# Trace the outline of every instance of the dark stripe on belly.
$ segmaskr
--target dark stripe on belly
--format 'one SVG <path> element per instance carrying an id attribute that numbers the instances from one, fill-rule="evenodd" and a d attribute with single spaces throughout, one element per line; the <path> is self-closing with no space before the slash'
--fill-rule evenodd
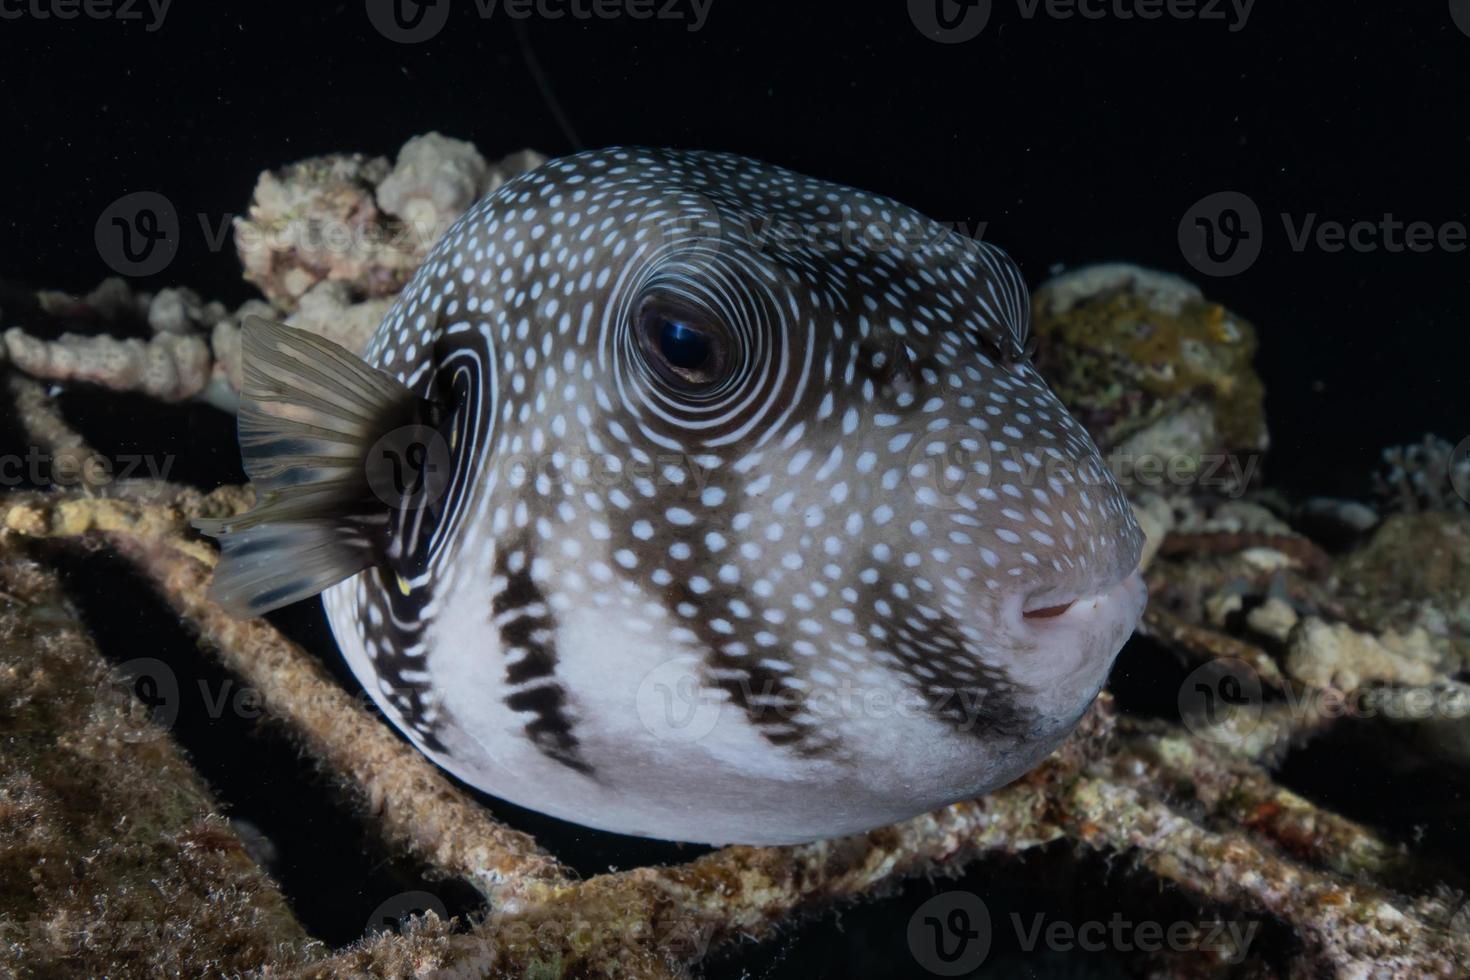
<path id="1" fill-rule="evenodd" d="M 557 657 L 554 649 L 555 623 L 544 595 L 529 574 L 533 558 L 527 539 L 518 546 L 502 546 L 496 555 L 495 574 L 504 577 L 505 585 L 492 599 L 492 613 L 499 632 L 502 653 L 507 660 L 504 679 L 513 690 L 503 700 L 513 711 L 534 716 L 523 728 L 539 752 L 582 774 L 592 776 L 593 768 L 581 757 L 579 741 L 573 731 L 574 720 L 567 692 L 556 678 Z M 509 557 L 519 549 L 525 556 L 517 571 L 511 571 Z"/>
<path id="2" fill-rule="evenodd" d="M 789 748 L 803 757 L 817 757 L 828 753 L 833 741 L 814 724 L 793 720 L 805 707 L 805 694 L 786 682 L 790 673 L 765 668 L 756 662 L 763 659 L 790 661 L 789 639 L 777 628 L 763 621 L 758 628 L 746 621 L 736 621 L 739 627 L 733 635 L 716 631 L 707 624 L 713 619 L 732 620 L 728 604 L 735 598 L 761 609 L 760 601 L 734 587 L 715 587 L 700 595 L 681 583 L 674 583 L 667 591 L 674 618 L 694 631 L 705 650 L 705 664 L 710 670 L 708 683 L 726 692 L 733 703 L 743 711 L 758 733 L 772 745 Z M 782 642 L 770 648 L 756 646 L 752 637 L 759 628 L 779 636 Z M 732 656 L 721 649 L 733 641 L 743 641 L 750 651 L 742 656 Z M 678 615 L 677 608 L 683 602 L 698 607 L 695 616 L 687 618 Z"/>
<path id="3" fill-rule="evenodd" d="M 719 578 L 722 561 L 709 558 L 702 541 L 708 528 L 728 528 L 733 512 L 701 507 L 701 515 L 709 515 L 709 522 L 689 528 L 672 528 L 663 515 L 669 499 L 656 499 L 629 511 L 615 543 L 645 557 L 638 569 L 617 569 L 623 577 L 645 589 L 655 589 L 649 578 L 654 567 L 664 567 L 673 580 L 657 592 L 671 622 L 692 631 L 703 654 L 702 688 L 723 690 L 765 741 L 804 757 L 829 757 L 839 745 L 829 725 L 793 719 L 806 709 L 806 695 L 787 681 L 801 673 L 790 645 L 794 638 L 785 624 L 773 624 L 759 617 L 767 604 L 738 583 L 729 583 Z M 721 470 L 705 474 L 706 486 L 725 490 L 728 500 L 738 500 L 743 488 Z M 641 518 L 653 526 L 654 534 L 646 540 L 632 535 L 631 526 Z M 741 583 L 755 577 L 748 565 L 731 554 L 726 559 L 742 568 Z M 759 646 L 753 636 L 762 630 L 778 638 L 774 646 Z M 750 619 L 734 616 L 731 602 L 741 602 L 754 612 Z M 761 659 L 791 663 L 790 671 L 775 670 L 758 664 Z M 677 542 L 689 546 L 689 558 L 673 559 L 671 550 Z M 723 647 L 741 641 L 748 651 L 743 655 L 728 654 Z M 705 592 L 696 592 L 689 584 L 697 575 L 710 583 Z M 714 620 L 725 620 L 734 630 L 729 634 L 712 627 Z M 693 615 L 685 615 L 680 606 L 692 607 Z"/>
<path id="4" fill-rule="evenodd" d="M 888 634 L 881 640 L 870 638 L 872 649 L 891 652 L 900 662 L 897 672 L 907 686 L 921 697 L 925 709 L 955 730 L 984 738 L 996 736 L 1021 738 L 1033 732 L 1040 720 L 1026 705 L 1025 692 L 1004 667 L 985 662 L 952 619 L 940 611 L 936 619 L 924 616 L 914 601 L 896 596 L 891 582 L 882 578 L 861 591 L 860 607 L 874 612 L 874 619 Z"/>

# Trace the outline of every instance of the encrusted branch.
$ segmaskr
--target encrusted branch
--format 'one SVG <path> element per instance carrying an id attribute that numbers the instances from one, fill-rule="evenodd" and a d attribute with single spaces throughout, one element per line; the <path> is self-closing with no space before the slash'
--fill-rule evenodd
<path id="1" fill-rule="evenodd" d="M 397 737 L 336 683 L 316 660 L 262 620 L 236 621 L 204 598 L 215 551 L 183 530 L 190 516 L 243 509 L 250 498 L 233 487 L 206 496 L 177 488 L 169 503 L 144 503 L 126 499 L 78 497 L 59 493 L 11 496 L 0 529 L 36 538 L 73 538 L 100 532 L 152 579 L 168 603 L 208 641 L 224 666 L 259 693 L 266 713 L 287 725 L 311 756 L 353 789 L 378 820 L 378 827 L 391 845 L 404 848 L 443 872 L 466 877 L 492 895 L 534 880 L 559 880 L 565 873 L 529 836 L 502 826 L 460 793 L 424 757 Z"/>
<path id="2" fill-rule="evenodd" d="M 0 890 L 0 974 L 8 976 L 80 976 L 79 951 L 107 951 L 108 969 L 119 975 L 195 975 L 201 945 L 207 946 L 212 969 L 226 974 L 300 960 L 313 946 L 275 885 L 253 861 L 200 778 L 134 692 L 134 680 L 105 663 L 58 582 L 58 575 L 27 555 L 16 535 L 0 535 Z"/>

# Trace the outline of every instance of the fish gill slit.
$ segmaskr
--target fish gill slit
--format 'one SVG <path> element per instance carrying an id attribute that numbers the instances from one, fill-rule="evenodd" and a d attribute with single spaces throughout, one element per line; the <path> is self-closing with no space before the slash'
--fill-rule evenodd
<path id="1" fill-rule="evenodd" d="M 424 609 L 432 595 L 432 586 L 428 581 L 405 594 L 399 587 L 397 570 L 382 563 L 368 572 L 377 580 L 374 588 L 361 587 L 356 590 L 357 617 L 381 692 L 399 716 L 403 725 L 411 728 L 428 751 L 447 753 L 447 747 L 438 737 L 437 730 L 441 722 L 429 682 L 425 680 L 409 680 L 408 673 L 427 679 Z M 376 606 L 376 614 L 369 614 L 368 605 Z"/>

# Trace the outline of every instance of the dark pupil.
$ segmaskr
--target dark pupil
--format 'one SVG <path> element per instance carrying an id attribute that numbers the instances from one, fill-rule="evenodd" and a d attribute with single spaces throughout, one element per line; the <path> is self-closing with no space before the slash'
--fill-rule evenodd
<path id="1" fill-rule="evenodd" d="M 660 352 L 671 366 L 682 370 L 695 371 L 704 366 L 711 356 L 711 345 L 708 337 L 679 321 L 663 320 L 659 333 L 659 344 Z"/>

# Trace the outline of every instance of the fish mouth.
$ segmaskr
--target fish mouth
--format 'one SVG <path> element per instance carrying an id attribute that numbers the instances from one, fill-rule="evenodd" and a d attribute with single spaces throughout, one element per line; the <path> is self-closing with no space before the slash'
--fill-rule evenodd
<path id="1" fill-rule="evenodd" d="M 1061 604 L 1045 606 L 1032 609 L 1023 608 L 1022 615 L 1026 620 L 1050 619 L 1064 614 L 1075 605 L 1075 599 Z"/>
<path id="2" fill-rule="evenodd" d="M 1018 601 L 1017 606 L 1020 621 L 1031 629 L 1045 629 L 1090 619 L 1105 618 L 1122 613 L 1131 613 L 1134 621 L 1141 615 L 1146 599 L 1146 590 L 1140 573 L 1135 570 L 1102 589 L 1070 597 L 1058 597 L 1055 592 L 1048 590 Z"/>

